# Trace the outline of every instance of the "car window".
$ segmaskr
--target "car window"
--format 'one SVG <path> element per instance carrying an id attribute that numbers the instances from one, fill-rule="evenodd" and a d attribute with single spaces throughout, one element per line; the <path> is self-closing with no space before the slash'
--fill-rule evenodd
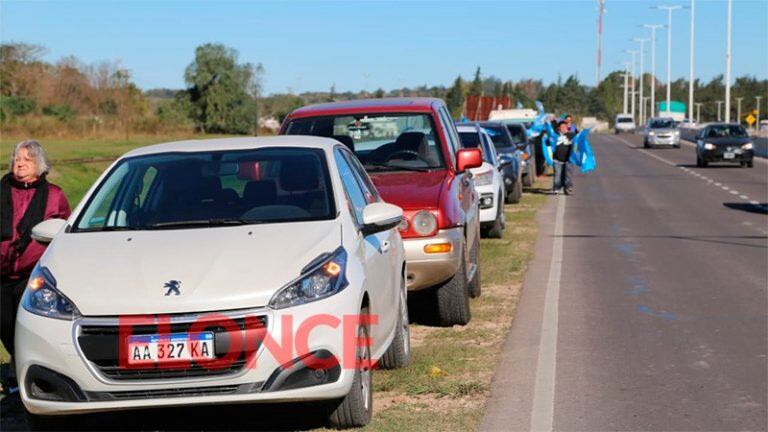
<path id="1" fill-rule="evenodd" d="M 525 142 L 526 138 L 526 133 L 525 128 L 520 125 L 515 124 L 511 124 L 507 126 L 514 143 L 517 144 Z"/>
<path id="2" fill-rule="evenodd" d="M 674 122 L 670 119 L 654 119 L 650 121 L 650 128 L 674 128 L 675 126 Z"/>
<path id="3" fill-rule="evenodd" d="M 334 157 L 336 161 L 340 176 L 348 202 L 349 208 L 358 225 L 363 225 L 363 210 L 367 204 L 364 192 L 360 185 L 352 167 L 347 159 L 343 154 L 342 150 L 336 149 L 334 152 Z"/>
<path id="4" fill-rule="evenodd" d="M 501 148 L 510 147 L 514 144 L 512 144 L 505 126 L 501 125 L 484 125 L 483 127 L 490 137 L 494 144 L 495 148 Z"/>
<path id="5" fill-rule="evenodd" d="M 420 113 L 362 114 L 300 118 L 291 120 L 286 128 L 286 135 L 310 135 L 327 137 L 335 139 L 353 151 L 367 171 L 384 170 L 435 169 L 445 167 L 442 145 L 436 131 L 436 127 L 430 114 Z"/>
<path id="6" fill-rule="evenodd" d="M 474 130 L 470 132 L 459 132 L 459 135 L 463 148 L 476 148 L 481 145 L 480 140 L 480 134 Z"/>
<path id="7" fill-rule="evenodd" d="M 749 136 L 746 130 L 743 126 L 737 125 L 713 125 L 708 128 L 707 137 L 710 138 L 738 137 L 740 138 Z"/>
<path id="8" fill-rule="evenodd" d="M 380 199 L 378 192 L 364 169 L 357 158 L 349 151 L 341 150 L 342 155 L 346 158 L 354 173 L 364 193 L 367 203 L 378 202 Z"/>
<path id="9" fill-rule="evenodd" d="M 453 166 L 456 166 L 455 154 L 461 147 L 461 143 L 455 125 L 445 107 L 443 106 L 438 110 L 445 128 L 445 133 L 448 138 L 449 150 L 449 158 L 451 159 Z"/>
<path id="10" fill-rule="evenodd" d="M 497 153 L 495 148 L 486 134 L 481 134 L 482 139 L 483 143 L 483 151 L 485 156 L 485 160 L 490 163 L 494 165 L 497 163 Z"/>
<path id="11" fill-rule="evenodd" d="M 84 207 L 75 224 L 75 231 L 96 231 L 110 229 L 137 229 L 142 230 L 222 223 L 273 223 L 306 220 L 321 220 L 335 218 L 335 207 L 324 153 L 320 149 L 284 148 L 263 148 L 254 150 L 220 151 L 154 154 L 124 159 L 106 176 Z"/>

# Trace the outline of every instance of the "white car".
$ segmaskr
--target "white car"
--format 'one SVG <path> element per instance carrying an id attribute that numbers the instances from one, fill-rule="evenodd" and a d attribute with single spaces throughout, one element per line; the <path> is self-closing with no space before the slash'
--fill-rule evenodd
<path id="1" fill-rule="evenodd" d="M 336 140 L 313 137 L 287 136 L 267 138 L 236 138 L 176 142 L 136 149 L 119 158 L 100 178 L 68 220 L 48 220 L 33 228 L 34 239 L 51 243 L 30 278 L 19 309 L 16 331 L 16 362 L 22 399 L 32 425 L 55 429 L 57 415 L 132 408 L 215 403 L 331 400 L 330 424 L 337 427 L 362 426 L 370 420 L 372 410 L 371 358 L 385 368 L 405 366 L 410 354 L 403 243 L 396 228 L 403 218 L 401 208 L 383 202 L 354 155 Z"/>
<path id="2" fill-rule="evenodd" d="M 614 126 L 615 134 L 618 134 L 622 132 L 635 133 L 637 126 L 631 114 L 618 114 L 615 119 Z"/>
<path id="3" fill-rule="evenodd" d="M 479 218 L 481 226 L 481 234 L 486 237 L 501 238 L 505 227 L 505 218 L 504 207 L 505 187 L 502 174 L 500 170 L 501 165 L 491 138 L 480 125 L 456 125 L 463 147 L 468 148 L 481 148 L 483 155 L 483 163 L 480 167 L 471 169 L 475 189 L 479 196 Z"/>

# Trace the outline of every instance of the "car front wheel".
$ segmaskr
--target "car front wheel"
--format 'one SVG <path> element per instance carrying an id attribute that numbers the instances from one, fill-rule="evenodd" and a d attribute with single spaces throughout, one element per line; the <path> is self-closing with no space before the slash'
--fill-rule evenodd
<path id="1" fill-rule="evenodd" d="M 353 382 L 349 392 L 334 409 L 329 418 L 329 422 L 332 427 L 341 429 L 366 426 L 372 418 L 372 407 L 373 403 L 372 394 L 373 390 L 371 373 L 372 369 L 370 347 L 367 342 L 369 334 L 367 325 L 361 324 L 358 328 L 357 334 L 358 338 L 357 357 Z M 369 313 L 367 309 L 363 309 L 360 316 L 365 316 Z"/>
<path id="2" fill-rule="evenodd" d="M 397 327 L 395 335 L 389 347 L 379 361 L 379 365 L 384 369 L 391 369 L 402 368 L 408 365 L 410 356 L 409 320 L 407 298 L 407 292 L 402 285 L 400 289 L 401 294 L 399 316 L 397 322 Z"/>

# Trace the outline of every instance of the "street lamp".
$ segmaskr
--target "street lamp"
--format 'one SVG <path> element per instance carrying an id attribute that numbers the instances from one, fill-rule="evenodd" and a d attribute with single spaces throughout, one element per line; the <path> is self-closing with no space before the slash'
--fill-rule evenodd
<path id="1" fill-rule="evenodd" d="M 671 63 L 672 41 L 672 11 L 680 9 L 684 7 L 677 5 L 673 6 L 657 6 L 654 8 L 667 10 L 668 14 L 668 23 L 667 27 L 668 31 L 667 56 L 667 84 L 666 99 L 667 105 L 666 109 L 668 117 L 670 115 L 671 93 Z"/>
<path id="2" fill-rule="evenodd" d="M 741 103 L 744 98 L 742 97 L 738 97 L 736 98 L 737 102 L 737 121 L 740 125 L 741 123 Z"/>
<path id="3" fill-rule="evenodd" d="M 690 53 L 689 76 L 689 121 L 692 121 L 693 117 L 694 91 L 694 42 L 695 0 L 691 0 L 690 11 Z"/>
<path id="4" fill-rule="evenodd" d="M 634 38 L 633 40 L 640 43 L 640 87 L 639 91 L 640 99 L 640 123 L 643 124 L 645 123 L 645 112 L 643 100 L 644 76 L 644 43 L 650 40 L 647 38 Z"/>
<path id="5" fill-rule="evenodd" d="M 724 102 L 725 101 L 720 100 L 718 101 L 716 101 L 718 109 L 717 120 L 719 122 L 723 121 L 721 119 L 721 107 Z"/>
<path id="6" fill-rule="evenodd" d="M 756 123 L 755 130 L 759 130 L 760 114 L 760 101 L 762 98 L 762 96 L 755 96 L 756 102 L 756 109 L 757 113 L 756 118 Z"/>
<path id="7" fill-rule="evenodd" d="M 727 19 L 726 68 L 726 74 L 725 81 L 726 79 L 725 98 L 725 121 L 730 122 L 730 106 L 731 77 L 730 79 L 731 71 L 731 44 L 732 22 L 732 0 L 728 0 L 727 5 Z"/>
<path id="8" fill-rule="evenodd" d="M 697 111 L 696 123 L 697 125 L 700 124 L 700 109 L 703 104 L 704 103 L 695 103 Z"/>
<path id="9" fill-rule="evenodd" d="M 631 95 L 632 93 L 631 102 L 631 114 L 634 122 L 635 120 L 636 122 L 635 113 L 635 70 L 636 56 L 639 52 L 636 50 L 625 50 L 625 52 L 631 54 L 632 58 L 631 65 L 631 75 L 632 79 L 631 84 Z"/>
<path id="10" fill-rule="evenodd" d="M 630 62 L 621 62 L 625 67 L 624 79 L 623 90 L 623 114 L 628 114 L 628 86 L 629 70 Z"/>
<path id="11" fill-rule="evenodd" d="M 645 24 L 640 27 L 647 28 L 651 30 L 651 81 L 650 117 L 653 117 L 655 115 L 656 105 L 655 93 L 656 83 L 656 78 L 655 74 L 656 70 L 656 30 L 664 27 L 664 25 L 658 24 Z"/>
<path id="12" fill-rule="evenodd" d="M 647 120 L 647 118 L 644 118 L 647 116 L 648 110 L 646 106 L 648 101 L 650 101 L 650 97 L 649 96 L 645 96 L 641 98 L 642 106 L 643 107 L 642 109 L 643 113 L 645 113 L 643 121 L 643 124 L 645 124 Z"/>

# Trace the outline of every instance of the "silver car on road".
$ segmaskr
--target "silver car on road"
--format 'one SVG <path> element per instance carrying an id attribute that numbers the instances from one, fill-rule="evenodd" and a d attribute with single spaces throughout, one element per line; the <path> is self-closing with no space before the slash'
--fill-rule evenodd
<path id="1" fill-rule="evenodd" d="M 659 117 L 649 119 L 644 127 L 644 147 L 649 148 L 657 146 L 672 146 L 676 148 L 680 148 L 680 132 L 675 125 L 675 121 L 671 118 Z"/>

